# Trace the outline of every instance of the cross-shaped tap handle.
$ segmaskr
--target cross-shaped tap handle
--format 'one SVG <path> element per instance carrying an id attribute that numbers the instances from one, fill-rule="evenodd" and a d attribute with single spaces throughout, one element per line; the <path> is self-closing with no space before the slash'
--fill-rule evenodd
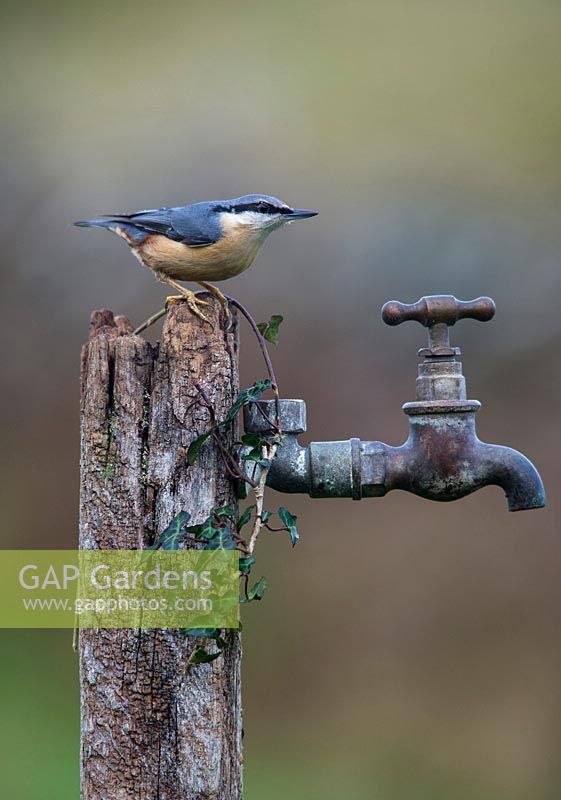
<path id="1" fill-rule="evenodd" d="M 488 297 L 480 297 L 470 301 L 461 301 L 450 295 L 423 296 L 417 303 L 407 304 L 396 301 L 389 301 L 382 307 L 382 317 L 384 322 L 389 325 L 394 326 L 407 321 L 416 321 L 426 327 L 430 327 L 442 323 L 448 326 L 452 326 L 459 320 L 469 318 L 484 322 L 492 319 L 495 313 L 496 307 L 494 301 Z"/>
<path id="2" fill-rule="evenodd" d="M 470 301 L 461 301 L 450 295 L 424 296 L 414 304 L 406 304 L 396 301 L 389 301 L 382 307 L 382 319 L 387 325 L 395 326 L 407 321 L 416 321 L 429 329 L 429 338 L 428 347 L 419 351 L 419 355 L 429 358 L 443 358 L 460 355 L 460 350 L 450 346 L 449 333 L 449 327 L 453 326 L 458 320 L 469 318 L 484 322 L 492 319 L 495 313 L 496 307 L 494 301 L 488 297 L 480 297 Z"/>

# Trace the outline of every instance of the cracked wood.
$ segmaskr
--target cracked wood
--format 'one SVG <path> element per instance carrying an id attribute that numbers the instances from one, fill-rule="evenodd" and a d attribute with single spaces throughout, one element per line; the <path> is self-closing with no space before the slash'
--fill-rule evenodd
<path id="1" fill-rule="evenodd" d="M 208 427 L 208 411 L 197 402 L 196 382 L 202 386 L 221 418 L 238 393 L 237 329 L 224 333 L 218 304 L 210 297 L 207 312 L 214 329 L 190 313 L 184 302 L 171 305 L 158 347 L 133 334 L 129 321 L 106 310 L 94 312 L 89 340 L 82 353 L 80 545 L 82 549 L 137 549 L 149 543 L 181 509 L 191 512 L 194 524 L 203 520 L 213 506 L 235 503 L 233 487 L 212 439 L 206 443 L 196 464 L 188 468 L 185 457 L 189 443 Z M 241 800 L 241 753 L 240 640 L 237 632 L 228 632 L 228 645 L 223 655 L 210 664 L 195 665 L 185 675 L 185 663 L 197 642 L 174 630 L 85 630 L 80 633 L 81 738 L 81 795 L 84 800 Z"/>

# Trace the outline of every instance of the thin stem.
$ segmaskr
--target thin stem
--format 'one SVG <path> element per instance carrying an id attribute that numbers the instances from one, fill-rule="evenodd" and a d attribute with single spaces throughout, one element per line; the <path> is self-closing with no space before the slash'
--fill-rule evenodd
<path id="1" fill-rule="evenodd" d="M 77 614 L 75 614 L 74 624 L 73 628 L 72 647 L 73 652 L 75 653 L 78 651 L 78 647 L 79 631 L 77 621 Z"/>
<path id="2" fill-rule="evenodd" d="M 138 335 L 159 320 L 163 316 L 167 313 L 167 307 L 164 307 L 150 317 L 133 331 L 133 335 Z"/>
<path id="3" fill-rule="evenodd" d="M 213 437 L 216 442 L 225 467 L 232 478 L 249 483 L 253 488 L 258 484 L 243 472 L 238 469 L 238 464 L 230 452 L 224 446 L 218 428 L 214 407 L 209 397 L 201 385 L 195 381 L 195 387 L 200 395 L 199 400 L 208 411 L 212 425 L 216 429 L 213 433 Z"/>
<path id="4" fill-rule="evenodd" d="M 265 338 L 259 330 L 257 323 L 250 313 L 238 300 L 226 295 L 229 302 L 242 313 L 250 325 L 259 343 L 272 386 L 271 387 L 275 397 L 275 403 L 277 422 L 276 429 L 279 434 L 281 433 L 280 410 L 280 401 L 277 382 L 272 363 L 267 347 Z"/>
<path id="5" fill-rule="evenodd" d="M 282 433 L 274 421 L 269 417 L 261 406 L 258 401 L 255 401 L 255 405 L 258 411 L 267 423 L 271 428 L 273 430 L 279 435 Z"/>
<path id="6" fill-rule="evenodd" d="M 252 532 L 249 541 L 248 548 L 251 555 L 254 550 L 258 536 L 263 526 L 263 516 L 264 494 L 267 477 L 270 467 L 262 467 L 259 479 L 258 485 L 254 490 L 256 501 L 256 515 Z M 262 457 L 266 459 L 271 463 L 274 459 L 279 445 L 276 443 L 262 448 Z"/>

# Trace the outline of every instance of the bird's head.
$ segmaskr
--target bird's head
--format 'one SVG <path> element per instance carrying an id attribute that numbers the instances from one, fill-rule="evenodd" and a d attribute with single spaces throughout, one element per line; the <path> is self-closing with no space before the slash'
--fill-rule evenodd
<path id="1" fill-rule="evenodd" d="M 271 196 L 256 194 L 251 194 L 218 203 L 212 209 L 214 213 L 220 213 L 224 226 L 230 229 L 244 229 L 258 233 L 267 234 L 273 230 L 292 221 L 309 218 L 318 215 L 317 211 L 293 208 L 277 198 Z"/>

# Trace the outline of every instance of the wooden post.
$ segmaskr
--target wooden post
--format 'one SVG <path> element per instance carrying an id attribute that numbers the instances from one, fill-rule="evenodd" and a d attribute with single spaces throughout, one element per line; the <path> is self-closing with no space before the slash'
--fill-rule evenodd
<path id="1" fill-rule="evenodd" d="M 195 383 L 199 383 L 213 403 L 220 419 L 238 392 L 237 333 L 235 324 L 228 334 L 221 325 L 219 305 L 211 298 L 207 312 L 214 329 L 191 313 L 184 302 L 170 306 L 159 348 L 132 334 L 128 321 L 106 310 L 93 313 L 91 334 L 82 357 L 80 549 L 135 549 L 147 544 L 182 510 L 191 512 L 194 524 L 203 520 L 213 506 L 235 503 L 232 483 L 211 439 L 192 468 L 186 465 L 186 450 L 191 440 L 208 428 L 208 411 L 198 403 Z M 196 642 L 177 630 L 102 630 L 80 631 L 81 738 L 81 797 L 87 800 L 241 800 L 241 756 L 240 639 L 236 632 L 222 655 L 212 663 L 193 665 L 186 675 L 185 664 Z"/>

